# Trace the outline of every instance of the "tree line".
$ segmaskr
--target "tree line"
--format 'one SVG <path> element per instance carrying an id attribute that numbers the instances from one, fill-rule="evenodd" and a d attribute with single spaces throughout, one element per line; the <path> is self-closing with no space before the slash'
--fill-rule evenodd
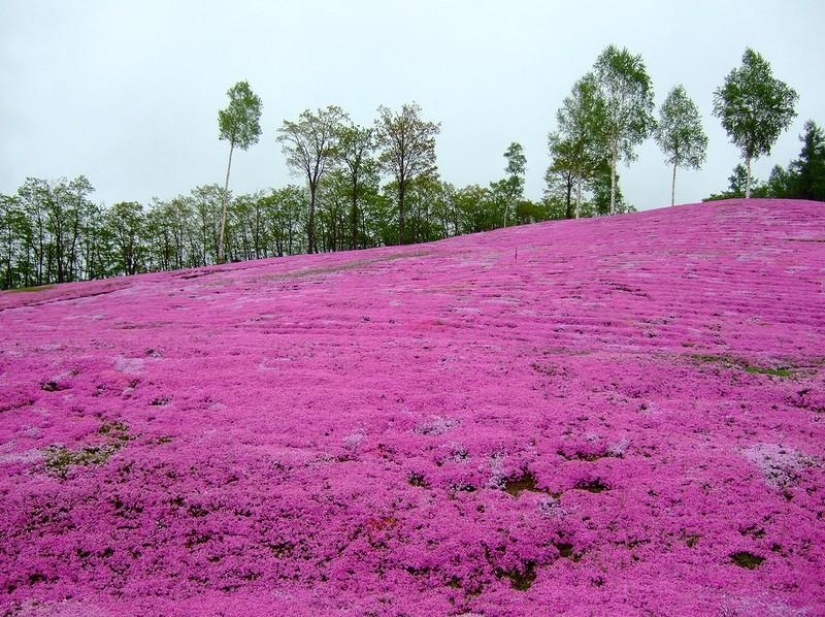
<path id="1" fill-rule="evenodd" d="M 248 194 L 234 195 L 229 188 L 233 156 L 260 141 L 262 102 L 245 80 L 227 90 L 228 106 L 218 112 L 218 138 L 229 143 L 225 183 L 197 187 L 187 194 L 147 204 L 120 202 L 108 207 L 92 202 L 93 186 L 84 176 L 53 182 L 31 177 L 12 195 L 0 195 L 0 288 L 7 289 L 279 256 L 432 241 L 457 235 L 546 220 L 617 214 L 634 210 L 621 195 L 617 165 L 634 161 L 637 146 L 652 136 L 661 148 L 672 175 L 671 202 L 676 203 L 676 169 L 702 167 L 708 143 L 697 107 L 680 84 L 672 87 L 655 117 L 653 88 L 641 56 L 610 45 L 599 55 L 592 69 L 576 82 L 556 114 L 556 128 L 547 135 L 551 162 L 545 173 L 546 189 L 541 201 L 524 198 L 526 159 L 522 145 L 514 141 L 504 152 L 503 177 L 485 186 L 456 187 L 440 178 L 434 149 L 441 124 L 426 120 L 415 102 L 394 110 L 381 106 L 371 127 L 358 125 L 338 106 L 302 111 L 295 120 L 284 120 L 276 132 L 288 165 L 303 182 Z M 714 94 L 714 112 L 744 158 L 730 182 L 735 193 L 823 199 L 823 132 L 812 122 L 807 123 L 802 156 L 786 168 L 776 167 L 767 185 L 751 179 L 750 161 L 766 154 L 795 116 L 796 92 L 773 76 L 769 64 L 750 48 Z"/>

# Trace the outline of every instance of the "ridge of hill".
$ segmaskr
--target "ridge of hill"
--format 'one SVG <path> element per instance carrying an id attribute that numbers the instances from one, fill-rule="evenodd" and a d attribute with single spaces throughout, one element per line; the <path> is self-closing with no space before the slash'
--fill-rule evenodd
<path id="1" fill-rule="evenodd" d="M 606 218 L 515 227 L 423 245 L 265 260 L 0 294 L 0 608 L 4 615 L 303 614 L 358 615 L 825 614 L 825 236 L 825 203 L 775 200 L 730 200 Z"/>

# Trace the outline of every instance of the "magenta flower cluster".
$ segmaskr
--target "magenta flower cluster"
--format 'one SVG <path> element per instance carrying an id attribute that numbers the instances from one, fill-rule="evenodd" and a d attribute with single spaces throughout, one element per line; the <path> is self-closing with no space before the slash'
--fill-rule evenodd
<path id="1" fill-rule="evenodd" d="M 825 205 L 811 202 L 753 200 L 694 205 L 610 218 L 531 225 L 419 246 L 277 259 L 0 294 L 0 614 L 12 616 L 217 615 L 825 615 Z"/>

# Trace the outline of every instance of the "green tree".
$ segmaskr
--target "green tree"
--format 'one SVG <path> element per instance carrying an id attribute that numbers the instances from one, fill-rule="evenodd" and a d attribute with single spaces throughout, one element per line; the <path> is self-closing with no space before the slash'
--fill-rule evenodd
<path id="1" fill-rule="evenodd" d="M 348 246 L 351 235 L 349 227 L 351 222 L 350 213 L 351 202 L 350 191 L 350 179 L 347 173 L 341 168 L 335 168 L 328 173 L 320 189 L 316 224 L 318 225 L 316 232 L 321 241 L 321 250 L 325 252 L 344 250 Z"/>
<path id="2" fill-rule="evenodd" d="M 340 127 L 338 157 L 348 179 L 348 190 L 350 202 L 349 221 L 350 232 L 349 245 L 350 250 L 358 248 L 362 228 L 359 204 L 363 201 L 365 194 L 377 180 L 377 163 L 372 156 L 375 147 L 374 130 L 352 124 Z"/>
<path id="3" fill-rule="evenodd" d="M 421 108 L 415 103 L 403 105 L 399 114 L 383 106 L 378 107 L 379 116 L 376 122 L 376 135 L 378 146 L 382 149 L 378 160 L 386 171 L 392 174 L 397 185 L 398 221 L 398 244 L 406 243 L 405 226 L 405 198 L 411 181 L 419 176 L 436 173 L 435 137 L 440 133 L 440 124 L 424 121 L 421 117 Z"/>
<path id="4" fill-rule="evenodd" d="M 783 198 L 796 198 L 797 182 L 798 179 L 792 170 L 792 166 L 785 168 L 779 165 L 775 165 L 771 171 L 766 186 L 766 193 L 768 197 Z"/>
<path id="5" fill-rule="evenodd" d="M 728 180 L 729 184 L 727 190 L 718 194 L 713 194 L 709 197 L 704 199 L 704 201 L 711 201 L 741 198 L 745 197 L 747 185 L 750 183 L 751 196 L 758 197 L 767 197 L 769 193 L 768 185 L 751 176 L 743 164 L 737 164 Z"/>
<path id="6" fill-rule="evenodd" d="M 296 122 L 284 121 L 277 139 L 282 145 L 288 164 L 293 170 L 307 178 L 310 195 L 309 211 L 307 225 L 308 253 L 317 252 L 315 229 L 315 218 L 319 183 L 328 169 L 334 166 L 337 158 L 341 128 L 348 117 L 339 107 L 331 105 L 314 113 L 307 109 L 301 113 Z"/>
<path id="7" fill-rule="evenodd" d="M 660 109 L 658 122 L 654 131 L 655 139 L 665 155 L 666 162 L 672 166 L 671 206 L 675 205 L 675 191 L 677 167 L 683 167 L 699 169 L 706 159 L 708 140 L 702 127 L 700 114 L 695 104 L 688 96 L 683 86 L 677 85 L 670 92 Z"/>
<path id="8" fill-rule="evenodd" d="M 216 184 L 195 187 L 190 193 L 190 197 L 186 198 L 192 209 L 192 222 L 190 226 L 190 232 L 189 245 L 192 261 L 189 265 L 197 267 L 204 266 L 214 263 L 219 263 L 218 256 L 221 250 L 220 232 L 222 213 L 222 204 L 227 203 L 230 198 L 220 186 Z"/>
<path id="9" fill-rule="evenodd" d="M 224 249 L 229 179 L 233 152 L 235 147 L 245 150 L 257 143 L 261 133 L 260 120 L 262 105 L 261 98 L 254 94 L 247 81 L 240 81 L 227 91 L 230 101 L 227 108 L 219 111 L 219 139 L 229 141 L 230 147 L 223 197 L 217 259 L 220 264 L 224 259 Z"/>
<path id="10" fill-rule="evenodd" d="M 304 246 L 301 240 L 302 228 L 305 222 L 303 218 L 307 210 L 307 189 L 294 185 L 289 185 L 280 189 L 274 189 L 260 200 L 269 223 L 272 246 L 269 251 L 277 256 L 292 255 L 303 252 Z"/>
<path id="11" fill-rule="evenodd" d="M 46 180 L 28 177 L 23 184 L 17 191 L 17 201 L 28 223 L 28 227 L 24 242 L 29 266 L 24 286 L 39 286 L 47 283 L 45 268 L 46 256 L 46 248 L 48 244 L 48 233 L 46 229 L 46 221 L 47 217 L 46 208 L 47 204 L 50 199 L 51 188 Z"/>
<path id="12" fill-rule="evenodd" d="M 507 161 L 505 169 L 506 176 L 504 180 L 504 203 L 503 226 L 508 227 L 508 214 L 514 215 L 517 204 L 523 199 L 524 195 L 526 168 L 526 157 L 522 145 L 517 142 L 512 142 L 504 153 L 504 157 Z"/>
<path id="13" fill-rule="evenodd" d="M 21 256 L 22 240 L 26 232 L 25 228 L 27 222 L 15 196 L 0 195 L 0 289 L 9 289 L 21 285 L 20 278 L 20 270 L 18 262 Z"/>
<path id="14" fill-rule="evenodd" d="M 820 201 L 825 201 L 825 133 L 814 121 L 808 120 L 804 127 L 805 132 L 800 138 L 803 143 L 803 147 L 799 159 L 790 164 L 791 173 L 795 176 L 795 197 Z"/>
<path id="15" fill-rule="evenodd" d="M 611 44 L 602 53 L 596 61 L 595 68 L 596 79 L 601 89 L 606 107 L 604 131 L 609 150 L 610 178 L 610 214 L 618 212 L 616 196 L 617 179 L 616 174 L 617 163 L 621 160 L 628 162 L 635 160 L 634 147 L 646 139 L 650 134 L 655 124 L 652 113 L 654 108 L 653 89 L 643 61 L 640 55 L 633 55 L 625 48 L 620 50 Z"/>
<path id="16" fill-rule="evenodd" d="M 548 142 L 551 159 L 551 171 L 562 176 L 567 176 L 568 181 L 572 180 L 576 189 L 576 206 L 574 215 L 571 205 L 571 190 L 567 190 L 565 211 L 567 218 L 578 216 L 582 206 L 582 195 L 584 184 L 592 181 L 601 165 L 608 157 L 608 150 L 605 138 L 605 129 L 607 114 L 606 104 L 595 75 L 591 72 L 587 74 L 574 85 L 570 95 L 564 99 L 562 106 L 557 112 L 558 131 L 548 134 Z"/>
<path id="17" fill-rule="evenodd" d="M 743 55 L 741 67 L 733 69 L 725 79 L 724 84 L 714 92 L 714 115 L 718 117 L 733 143 L 739 148 L 744 159 L 746 172 L 745 197 L 751 197 L 751 161 L 769 153 L 780 134 L 788 128 L 796 115 L 795 106 L 798 97 L 797 93 L 783 82 L 774 77 L 770 65 L 760 54 L 748 48 Z"/>
<path id="18" fill-rule="evenodd" d="M 567 159 L 563 156 L 564 149 L 556 151 L 556 157 L 546 171 L 545 176 L 546 185 L 543 200 L 550 219 L 554 220 L 576 218 L 581 216 L 582 203 L 576 204 L 572 199 L 572 195 L 577 183 L 577 177 L 571 166 L 566 165 Z"/>
<path id="19" fill-rule="evenodd" d="M 105 216 L 107 225 L 113 244 L 113 256 L 115 260 L 115 269 L 118 274 L 133 275 L 139 271 L 144 257 L 145 247 L 144 243 L 146 223 L 142 205 L 136 202 L 120 202 L 113 205 L 107 212 Z"/>

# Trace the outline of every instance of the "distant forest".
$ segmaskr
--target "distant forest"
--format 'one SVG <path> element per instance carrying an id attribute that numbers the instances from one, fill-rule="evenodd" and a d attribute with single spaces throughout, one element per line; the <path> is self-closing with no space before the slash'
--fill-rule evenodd
<path id="1" fill-rule="evenodd" d="M 413 102 L 395 111 L 382 106 L 372 127 L 357 126 L 338 106 L 300 113 L 296 120 L 286 120 L 276 132 L 288 165 L 304 182 L 243 195 L 233 195 L 230 186 L 233 155 L 259 142 L 262 102 L 244 80 L 228 89 L 228 106 L 218 112 L 219 138 L 229 144 L 225 183 L 196 187 L 187 194 L 147 204 L 120 202 L 107 207 L 92 202 L 93 186 L 84 176 L 54 181 L 29 177 L 14 195 L 0 195 L 0 289 L 10 289 L 303 253 L 324 252 L 433 241 L 453 236 L 542 221 L 619 214 L 635 210 L 622 198 L 616 166 L 634 161 L 636 147 L 650 136 L 657 141 L 672 175 L 672 203 L 676 202 L 677 168 L 701 168 L 708 145 L 698 110 L 681 85 L 673 86 L 656 115 L 652 87 L 642 57 L 611 45 L 602 52 L 591 70 L 575 84 L 557 112 L 555 129 L 547 137 L 551 162 L 545 173 L 546 190 L 539 202 L 524 197 L 526 161 L 522 146 L 514 141 L 503 154 L 502 177 L 486 186 L 456 187 L 440 178 L 434 149 L 441 125 L 424 119 L 422 109 Z M 714 94 L 714 111 L 744 160 L 733 172 L 728 189 L 707 199 L 756 196 L 825 200 L 825 134 L 812 120 L 806 123 L 799 157 L 786 167 L 776 166 L 766 182 L 751 177 L 751 161 L 767 154 L 795 117 L 796 92 L 773 76 L 769 64 L 750 48 Z"/>

